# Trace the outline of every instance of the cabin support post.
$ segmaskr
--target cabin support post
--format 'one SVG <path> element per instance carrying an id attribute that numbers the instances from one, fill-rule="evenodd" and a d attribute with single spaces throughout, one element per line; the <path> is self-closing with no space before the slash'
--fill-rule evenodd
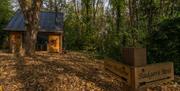
<path id="1" fill-rule="evenodd" d="M 147 65 L 146 50 L 146 48 L 123 48 L 123 62 L 128 65 L 131 66 L 136 67 L 143 66 Z"/>
<path id="2" fill-rule="evenodd" d="M 11 32 L 9 36 L 10 42 L 10 51 L 15 54 L 21 54 L 22 52 L 22 48 L 23 50 L 22 45 L 22 33 L 20 32 Z"/>

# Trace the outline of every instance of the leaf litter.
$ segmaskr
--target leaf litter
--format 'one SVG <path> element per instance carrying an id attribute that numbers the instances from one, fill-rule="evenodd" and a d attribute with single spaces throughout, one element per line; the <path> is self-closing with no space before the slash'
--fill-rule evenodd
<path id="1" fill-rule="evenodd" d="M 104 70 L 103 60 L 97 59 L 94 58 L 82 53 L 76 52 L 68 52 L 65 54 L 59 54 L 43 52 L 38 52 L 32 57 L 14 57 L 13 54 L 0 52 L 0 86 L 2 86 L 4 90 L 5 91 L 127 91 L 129 90 L 127 85 L 118 77 L 112 73 L 106 70 Z M 163 87 L 168 86 L 171 88 L 180 89 L 179 85 L 175 82 L 174 83 L 161 85 L 159 86 L 149 87 L 150 91 L 161 91 Z M 161 88 L 161 90 L 158 89 Z"/>

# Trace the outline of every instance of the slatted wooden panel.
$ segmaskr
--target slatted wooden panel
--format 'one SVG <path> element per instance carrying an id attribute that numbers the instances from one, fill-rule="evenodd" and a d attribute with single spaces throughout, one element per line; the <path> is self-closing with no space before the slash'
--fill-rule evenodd
<path id="1" fill-rule="evenodd" d="M 57 53 L 62 52 L 62 36 L 60 35 L 49 35 L 48 42 L 48 51 L 51 53 Z"/>
<path id="2" fill-rule="evenodd" d="M 130 66 L 128 66 L 119 62 L 112 60 L 107 60 L 103 63 L 105 63 L 105 68 L 110 71 L 114 73 L 120 77 L 123 79 L 121 80 L 125 80 L 123 81 L 129 85 L 131 85 L 131 71 Z"/>
<path id="3" fill-rule="evenodd" d="M 137 88 L 150 85 L 154 85 L 167 82 L 174 80 L 174 72 L 173 63 L 160 63 L 158 64 L 153 64 L 142 67 L 136 67 L 133 69 L 135 74 L 134 75 L 135 88 Z"/>
<path id="4" fill-rule="evenodd" d="M 124 82 L 128 84 L 131 88 L 131 90 L 129 91 L 148 91 L 147 89 L 143 89 L 141 88 L 147 87 L 153 85 L 158 85 L 162 83 L 170 82 L 170 81 L 174 80 L 174 72 L 173 63 L 165 63 L 153 64 L 140 67 L 135 67 L 129 66 L 113 60 L 109 59 L 104 62 L 105 64 L 105 68 L 110 71 L 117 75 L 124 80 Z M 126 87 L 123 88 L 126 89 Z"/>

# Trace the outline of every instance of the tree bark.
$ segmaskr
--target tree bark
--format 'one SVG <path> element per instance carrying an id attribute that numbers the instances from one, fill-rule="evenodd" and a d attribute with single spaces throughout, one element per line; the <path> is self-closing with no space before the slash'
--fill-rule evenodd
<path id="1" fill-rule="evenodd" d="M 120 25 L 121 21 L 121 7 L 120 3 L 122 3 L 118 0 L 115 0 L 114 5 L 115 5 L 116 13 L 116 32 L 119 32 L 121 30 L 120 27 L 121 23 Z"/>
<path id="2" fill-rule="evenodd" d="M 39 19 L 40 10 L 42 2 L 41 0 L 19 0 L 19 3 L 25 20 L 24 24 L 25 23 L 26 36 L 25 37 L 26 40 L 25 45 L 25 55 L 30 56 L 32 56 L 35 52 L 36 43 L 38 31 L 40 30 L 39 22 L 40 18 Z"/>
<path id="3" fill-rule="evenodd" d="M 117 26 L 116 27 L 116 32 L 119 32 L 120 30 L 120 22 L 121 18 L 120 20 L 121 15 L 120 6 L 118 4 L 117 6 L 116 10 L 117 8 L 116 13 L 117 11 L 116 16 L 117 17 L 116 22 Z"/>
<path id="4" fill-rule="evenodd" d="M 153 29 L 152 24 L 153 20 L 153 16 L 152 7 L 153 0 L 150 0 L 149 2 L 149 6 L 150 6 L 148 10 L 148 11 L 147 15 L 148 13 L 147 17 L 148 15 L 148 20 L 147 29 L 149 33 L 151 33 Z"/>
<path id="5" fill-rule="evenodd" d="M 133 13 L 132 8 L 132 0 L 129 0 L 128 5 L 129 3 L 129 16 L 130 20 L 129 25 L 132 26 L 133 24 L 133 16 L 132 11 Z"/>
<path id="6" fill-rule="evenodd" d="M 53 10 L 53 1 L 51 0 L 49 0 L 49 10 Z"/>

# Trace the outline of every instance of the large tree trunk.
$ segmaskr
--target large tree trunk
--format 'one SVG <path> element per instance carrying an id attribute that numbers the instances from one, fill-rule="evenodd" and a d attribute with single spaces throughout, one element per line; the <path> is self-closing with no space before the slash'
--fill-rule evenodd
<path id="1" fill-rule="evenodd" d="M 147 29 L 149 33 L 151 33 L 153 29 L 152 22 L 153 24 L 153 14 L 152 9 L 153 5 L 152 7 L 153 1 L 154 0 L 150 0 L 149 3 L 149 7 L 150 5 L 147 15 L 148 13 L 147 17 L 148 15 L 148 20 Z"/>
<path id="2" fill-rule="evenodd" d="M 25 35 L 26 39 L 25 37 L 26 40 L 25 45 L 25 55 L 30 56 L 32 56 L 35 52 L 36 43 L 38 31 L 40 30 L 39 23 L 39 21 L 40 17 L 39 19 L 40 10 L 42 2 L 41 0 L 19 0 L 19 4 L 20 4 L 23 15 L 24 15 L 25 23 L 26 37 Z"/>
<path id="3" fill-rule="evenodd" d="M 116 16 L 117 14 L 116 22 L 117 26 L 116 24 L 117 28 L 116 26 L 116 32 L 119 32 L 120 30 L 120 28 L 121 16 L 120 6 L 118 4 L 116 9 L 117 9 L 116 13 L 117 11 Z"/>
<path id="4" fill-rule="evenodd" d="M 25 55 L 27 55 L 31 56 L 35 53 L 36 47 L 36 42 L 37 38 L 38 28 L 37 30 L 29 29 L 28 30 L 28 26 L 27 29 L 28 31 L 26 32 L 26 36 L 25 40 L 26 38 L 25 47 Z"/>
<path id="5" fill-rule="evenodd" d="M 49 10 L 51 10 L 52 12 L 53 8 L 53 1 L 51 0 L 49 0 Z"/>

